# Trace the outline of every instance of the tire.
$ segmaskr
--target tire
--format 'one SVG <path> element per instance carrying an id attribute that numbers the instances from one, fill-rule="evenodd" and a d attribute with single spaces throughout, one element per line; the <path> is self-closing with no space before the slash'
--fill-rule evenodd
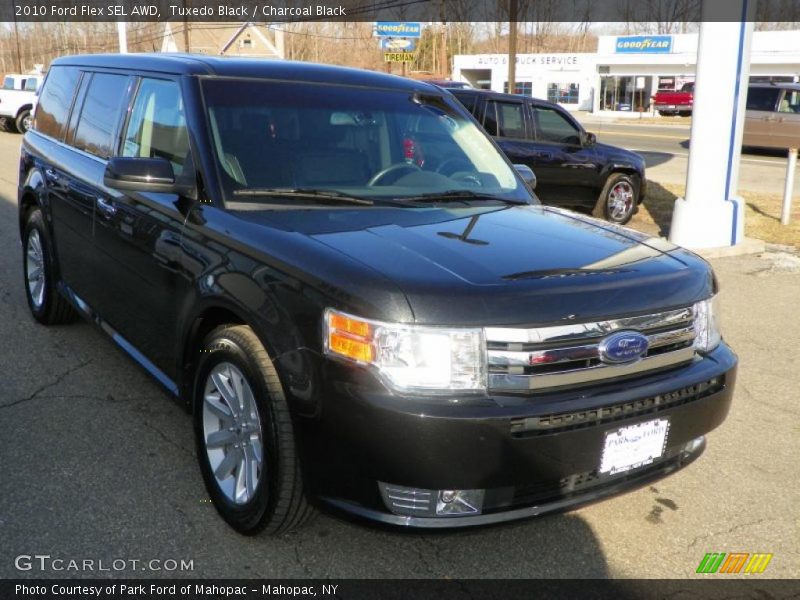
<path id="1" fill-rule="evenodd" d="M 24 134 L 30 127 L 32 117 L 30 109 L 23 109 L 17 116 L 14 122 L 14 126 L 19 133 Z"/>
<path id="2" fill-rule="evenodd" d="M 36 208 L 29 213 L 23 234 L 23 268 L 25 293 L 32 316 L 40 323 L 46 325 L 56 325 L 75 321 L 79 315 L 66 300 L 61 296 L 56 287 L 57 280 L 54 267 L 55 262 L 51 240 L 40 209 Z"/>
<path id="3" fill-rule="evenodd" d="M 17 133 L 19 132 L 16 126 L 16 120 L 12 118 L 8 117 L 9 118 L 3 118 L 4 123 L 6 131 L 13 133 Z"/>
<path id="4" fill-rule="evenodd" d="M 206 488 L 217 511 L 228 524 L 242 534 L 251 535 L 261 532 L 274 535 L 297 529 L 313 515 L 313 509 L 306 501 L 291 416 L 278 375 L 265 349 L 249 326 L 222 326 L 212 331 L 203 342 L 193 390 L 194 426 L 198 460 Z M 231 410 L 236 398 L 244 399 L 238 409 Z"/>
<path id="5" fill-rule="evenodd" d="M 605 185 L 592 212 L 593 216 L 604 219 L 610 222 L 623 225 L 629 221 L 635 212 L 638 203 L 639 187 L 634 178 L 624 173 L 612 173 L 607 180 Z"/>

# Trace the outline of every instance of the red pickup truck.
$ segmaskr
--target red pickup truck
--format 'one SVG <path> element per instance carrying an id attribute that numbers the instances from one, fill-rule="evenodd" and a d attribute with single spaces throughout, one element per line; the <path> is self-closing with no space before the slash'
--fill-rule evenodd
<path id="1" fill-rule="evenodd" d="M 683 85 L 679 91 L 660 91 L 655 94 L 654 99 L 655 108 L 662 116 L 679 114 L 682 116 L 687 116 L 691 115 L 693 107 L 693 103 L 694 81 Z"/>

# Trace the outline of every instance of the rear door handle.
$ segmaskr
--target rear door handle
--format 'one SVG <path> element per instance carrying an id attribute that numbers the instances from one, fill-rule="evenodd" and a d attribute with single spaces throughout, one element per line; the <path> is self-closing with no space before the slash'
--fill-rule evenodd
<path id="1" fill-rule="evenodd" d="M 553 154 L 550 152 L 538 152 L 533 155 L 539 158 L 548 159 L 548 160 L 552 158 Z"/>
<path id="2" fill-rule="evenodd" d="M 97 206 L 101 213 L 108 218 L 112 217 L 116 214 L 117 210 L 112 201 L 99 196 L 96 200 Z"/>

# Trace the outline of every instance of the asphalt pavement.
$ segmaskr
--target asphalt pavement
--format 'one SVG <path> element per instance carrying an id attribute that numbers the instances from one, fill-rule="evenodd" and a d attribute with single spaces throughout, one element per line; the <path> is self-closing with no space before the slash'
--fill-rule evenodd
<path id="1" fill-rule="evenodd" d="M 723 332 L 742 360 L 734 403 L 727 421 L 709 436 L 708 449 L 693 465 L 653 485 L 573 512 L 497 526 L 453 532 L 423 532 L 378 528 L 325 512 L 300 532 L 276 538 L 240 536 L 227 527 L 209 504 L 195 460 L 190 418 L 162 389 L 93 327 L 83 323 L 49 329 L 36 324 L 30 316 L 24 299 L 16 207 L 16 174 L 20 136 L 0 132 L 0 542 L 0 577 L 182 576 L 201 577 L 420 577 L 424 578 L 639 577 L 691 577 L 706 552 L 769 552 L 775 555 L 762 577 L 797 577 L 800 572 L 800 461 L 800 408 L 796 391 L 800 388 L 798 293 L 800 289 L 800 257 L 774 251 L 761 256 L 721 259 L 713 261 L 723 289 Z M 192 570 L 170 571 L 182 561 L 191 562 Z M 48 555 L 50 559 L 26 559 L 33 555 Z"/>

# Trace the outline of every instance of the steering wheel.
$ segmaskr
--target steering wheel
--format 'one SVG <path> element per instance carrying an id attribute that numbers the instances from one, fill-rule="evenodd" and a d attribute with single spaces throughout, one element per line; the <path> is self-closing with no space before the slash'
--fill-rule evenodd
<path id="1" fill-rule="evenodd" d="M 420 171 L 423 169 L 412 163 L 396 163 L 387 167 L 376 174 L 368 181 L 367 186 L 383 185 L 382 181 L 392 174 L 404 171 L 412 172 L 416 171 Z"/>
<path id="2" fill-rule="evenodd" d="M 457 157 L 455 158 L 450 158 L 443 161 L 436 169 L 437 173 L 445 175 L 451 175 L 459 171 L 459 166 L 466 166 L 468 171 L 473 166 L 466 160 L 463 158 Z M 449 169 L 450 173 L 447 173 L 448 167 L 452 167 L 457 164 L 456 168 Z"/>

